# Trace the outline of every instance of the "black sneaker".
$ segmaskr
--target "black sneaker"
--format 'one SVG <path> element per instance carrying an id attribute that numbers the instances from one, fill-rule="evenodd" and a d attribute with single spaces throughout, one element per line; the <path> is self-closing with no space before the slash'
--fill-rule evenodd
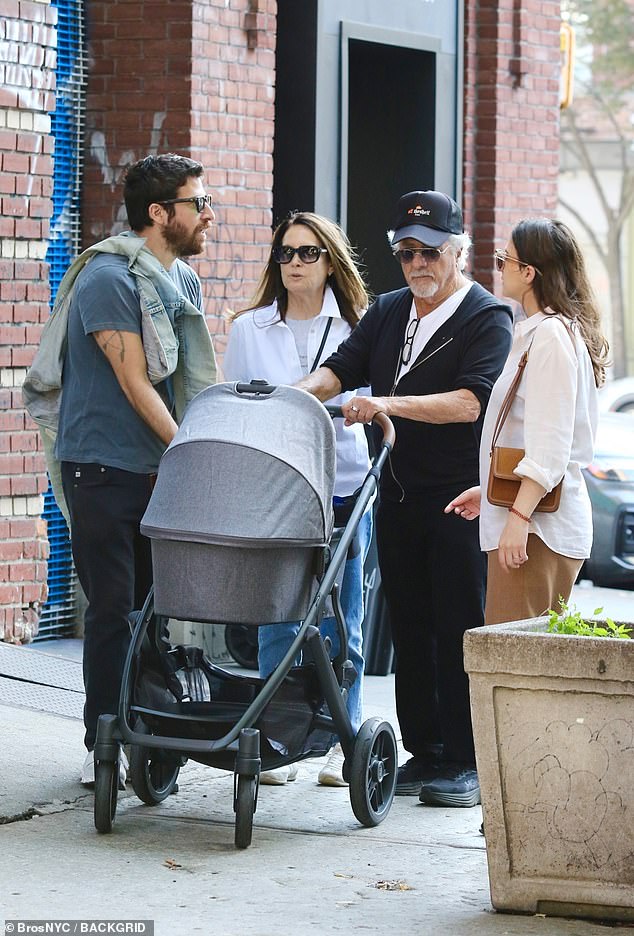
<path id="1" fill-rule="evenodd" d="M 448 765 L 437 772 L 435 777 L 422 782 L 419 797 L 420 801 L 425 804 L 442 805 L 453 807 L 473 807 L 481 802 L 479 782 L 475 767 L 468 765 Z"/>
<path id="2" fill-rule="evenodd" d="M 398 768 L 397 781 L 395 792 L 396 795 L 419 795 L 421 791 L 423 781 L 428 781 L 437 777 L 440 769 L 439 765 L 435 760 L 412 757 L 403 765 Z"/>

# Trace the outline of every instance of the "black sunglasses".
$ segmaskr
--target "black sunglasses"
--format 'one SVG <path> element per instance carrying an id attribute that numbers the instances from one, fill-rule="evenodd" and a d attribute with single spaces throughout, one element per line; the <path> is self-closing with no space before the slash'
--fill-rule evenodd
<path id="1" fill-rule="evenodd" d="M 317 262 L 323 253 L 327 253 L 327 250 L 313 245 L 303 245 L 296 248 L 288 246 L 280 245 L 273 248 L 272 252 L 272 256 L 275 262 L 279 264 L 286 264 L 292 261 L 297 252 L 301 261 L 308 264 Z"/>
<path id="2" fill-rule="evenodd" d="M 408 365 L 410 361 L 412 353 L 414 339 L 421 319 L 417 318 L 416 319 L 410 320 L 407 327 L 403 346 L 401 356 L 401 363 L 404 365 Z"/>
<path id="3" fill-rule="evenodd" d="M 195 196 L 171 199 L 158 202 L 158 204 L 163 205 L 186 203 L 193 203 L 198 214 L 201 214 L 206 207 L 212 208 L 213 206 L 212 196 L 207 194 L 202 196 Z"/>
<path id="4" fill-rule="evenodd" d="M 437 248 L 428 247 L 414 248 L 395 248 L 392 253 L 401 264 L 410 264 L 413 260 L 416 254 L 428 263 L 436 263 L 446 251 L 450 245 L 448 245 L 441 250 Z"/>

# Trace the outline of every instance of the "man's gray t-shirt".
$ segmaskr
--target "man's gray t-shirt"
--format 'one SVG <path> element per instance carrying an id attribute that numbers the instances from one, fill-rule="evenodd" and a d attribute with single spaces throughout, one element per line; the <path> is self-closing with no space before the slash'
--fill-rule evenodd
<path id="1" fill-rule="evenodd" d="M 79 275 L 74 286 L 68 321 L 68 346 L 63 375 L 63 385 L 56 453 L 60 461 L 101 464 L 137 473 L 155 473 L 165 445 L 136 412 L 128 401 L 109 362 L 94 337 L 94 331 L 113 330 L 141 334 L 140 300 L 134 275 L 129 271 L 127 257 L 99 253 Z M 183 261 L 175 260 L 168 273 L 181 294 L 202 310 L 202 292 L 197 274 Z M 170 379 L 155 386 L 170 410 Z"/>

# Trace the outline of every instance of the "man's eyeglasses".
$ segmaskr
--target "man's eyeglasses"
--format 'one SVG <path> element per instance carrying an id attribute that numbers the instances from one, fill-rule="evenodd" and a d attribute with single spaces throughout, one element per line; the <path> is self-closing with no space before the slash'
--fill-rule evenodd
<path id="1" fill-rule="evenodd" d="M 413 248 L 395 248 L 392 253 L 402 265 L 411 264 L 416 254 L 427 263 L 436 263 L 440 258 L 448 249 L 450 245 L 446 245 L 442 250 L 438 248 L 429 247 Z"/>
<path id="2" fill-rule="evenodd" d="M 420 321 L 418 317 L 409 321 L 406 331 L 401 356 L 401 365 L 408 365 L 412 354 L 413 344 Z"/>
<path id="3" fill-rule="evenodd" d="M 304 245 L 294 248 L 289 246 L 279 245 L 272 249 L 272 256 L 275 262 L 279 264 L 289 264 L 297 253 L 302 262 L 308 264 L 317 262 L 320 258 L 322 254 L 327 253 L 327 250 L 313 245 Z"/>
<path id="4" fill-rule="evenodd" d="M 160 201 L 158 204 L 163 205 L 167 205 L 185 203 L 192 203 L 195 207 L 197 213 L 200 214 L 204 211 L 205 207 L 211 208 L 213 207 L 212 196 L 208 194 L 207 195 L 178 198 Z"/>
<path id="5" fill-rule="evenodd" d="M 506 251 L 500 250 L 496 250 L 494 254 L 495 265 L 498 272 L 502 272 L 507 261 L 515 262 L 519 267 L 531 267 L 535 270 L 537 274 L 542 275 L 540 270 L 532 264 L 527 263 L 516 257 L 509 255 Z"/>

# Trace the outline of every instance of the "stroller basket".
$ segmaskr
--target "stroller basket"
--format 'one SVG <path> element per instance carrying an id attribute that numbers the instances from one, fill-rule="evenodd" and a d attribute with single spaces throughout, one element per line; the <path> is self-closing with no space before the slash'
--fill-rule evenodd
<path id="1" fill-rule="evenodd" d="M 215 665 L 196 648 L 178 647 L 173 650 L 180 664 L 173 667 L 146 665 L 139 667 L 133 689 L 131 709 L 155 735 L 193 740 L 217 740 L 227 733 L 228 729 L 240 719 L 259 694 L 267 680 L 233 674 Z M 313 665 L 292 668 L 253 725 L 260 731 L 262 762 L 278 765 L 281 759 L 295 760 L 306 755 L 319 756 L 327 753 L 332 743 L 332 734 L 314 726 L 315 717 L 323 707 L 324 697 Z M 236 743 L 228 746 L 227 766 L 232 767 L 237 747 Z M 209 761 L 217 766 L 224 766 L 222 757 L 217 751 Z M 192 697 L 187 693 L 193 688 Z"/>

